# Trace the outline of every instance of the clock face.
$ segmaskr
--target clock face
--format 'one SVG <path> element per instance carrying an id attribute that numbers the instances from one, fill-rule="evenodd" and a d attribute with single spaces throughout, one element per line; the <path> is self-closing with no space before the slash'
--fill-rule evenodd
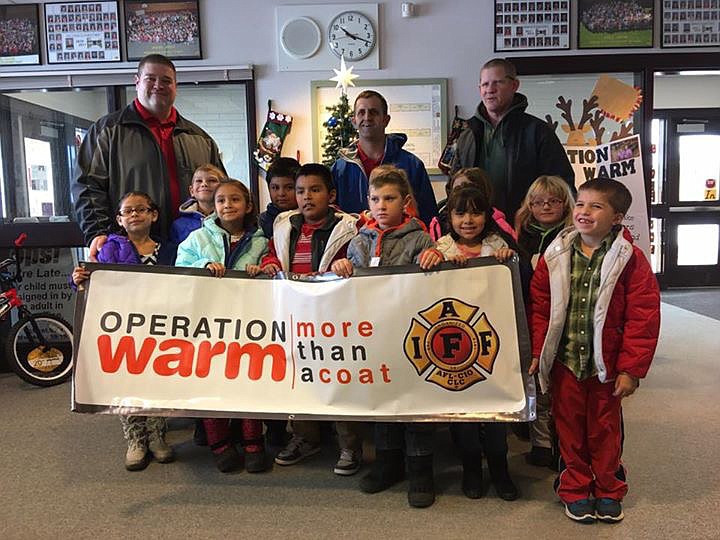
<path id="1" fill-rule="evenodd" d="M 332 20 L 328 28 L 328 43 L 331 50 L 337 57 L 343 56 L 348 61 L 356 61 L 366 58 L 374 49 L 377 37 L 372 22 L 362 13 L 348 11 L 339 14 Z"/>

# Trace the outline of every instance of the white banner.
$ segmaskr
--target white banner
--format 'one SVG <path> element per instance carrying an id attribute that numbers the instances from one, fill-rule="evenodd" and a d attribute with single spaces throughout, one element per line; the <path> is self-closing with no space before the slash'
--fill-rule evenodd
<path id="1" fill-rule="evenodd" d="M 595 146 L 565 146 L 568 157 L 575 173 L 575 184 L 577 188 L 587 180 L 597 177 L 611 178 L 625 184 L 632 196 L 632 203 L 622 224 L 630 231 L 634 242 L 645 254 L 650 261 L 650 238 L 645 187 L 640 139 L 639 135 L 634 135 L 626 138 Z"/>
<path id="2" fill-rule="evenodd" d="M 433 420 L 466 419 L 525 420 L 534 416 L 534 386 L 526 379 L 529 345 L 516 262 L 506 266 L 491 258 L 473 260 L 468 268 L 421 273 L 416 266 L 368 269 L 354 278 L 326 280 L 263 279 L 232 271 L 223 279 L 209 277 L 203 270 L 95 265 L 86 289 L 79 294 L 76 312 L 77 345 L 73 383 L 73 410 L 81 412 L 142 413 L 184 416 L 230 416 L 389 420 Z"/>

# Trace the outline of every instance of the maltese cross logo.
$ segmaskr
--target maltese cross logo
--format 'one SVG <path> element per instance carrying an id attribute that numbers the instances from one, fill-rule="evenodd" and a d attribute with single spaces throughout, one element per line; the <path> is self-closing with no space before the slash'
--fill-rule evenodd
<path id="1" fill-rule="evenodd" d="M 439 301 L 423 311 L 418 312 L 419 318 L 414 317 L 404 341 L 404 352 L 420 376 L 426 375 L 425 380 L 452 391 L 461 391 L 486 379 L 493 372 L 493 366 L 499 350 L 499 337 L 484 312 L 476 318 L 479 308 L 454 298 L 447 298 Z"/>

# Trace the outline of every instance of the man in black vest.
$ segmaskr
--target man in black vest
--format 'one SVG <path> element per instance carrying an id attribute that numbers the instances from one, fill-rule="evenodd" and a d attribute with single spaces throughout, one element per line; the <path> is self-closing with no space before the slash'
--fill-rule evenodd
<path id="1" fill-rule="evenodd" d="M 565 179 L 574 193 L 574 173 L 563 147 L 555 134 L 544 121 L 524 112 L 528 105 L 527 98 L 518 92 L 519 82 L 515 66 L 506 59 L 492 59 L 481 68 L 479 89 L 482 102 L 478 106 L 475 114 L 469 121 L 469 127 L 460 134 L 451 169 L 452 173 L 463 167 L 479 167 L 487 171 L 493 181 L 494 195 L 494 206 L 504 212 L 510 224 L 530 185 L 539 175 L 556 175 Z"/>

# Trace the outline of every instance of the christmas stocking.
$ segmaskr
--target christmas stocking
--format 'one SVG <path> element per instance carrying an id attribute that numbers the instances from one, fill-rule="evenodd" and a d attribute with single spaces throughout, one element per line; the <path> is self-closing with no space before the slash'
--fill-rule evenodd
<path id="1" fill-rule="evenodd" d="M 280 156 L 283 143 L 291 128 L 292 121 L 292 117 L 272 110 L 269 105 L 269 110 L 266 122 L 258 141 L 257 148 L 254 152 L 254 156 L 259 166 L 267 171 L 274 160 Z"/>

